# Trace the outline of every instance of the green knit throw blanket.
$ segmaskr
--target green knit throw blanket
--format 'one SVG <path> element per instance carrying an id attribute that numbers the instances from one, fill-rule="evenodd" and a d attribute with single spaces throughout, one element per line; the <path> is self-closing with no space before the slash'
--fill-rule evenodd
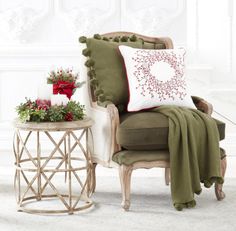
<path id="1" fill-rule="evenodd" d="M 168 140 L 170 156 L 171 184 L 171 192 L 173 204 L 177 210 L 181 210 L 184 208 L 194 207 L 196 203 L 194 199 L 194 193 L 199 194 L 201 193 L 201 183 L 203 183 L 205 187 L 209 188 L 215 182 L 221 184 L 223 183 L 223 179 L 221 175 L 220 164 L 220 158 L 219 135 L 216 123 L 210 116 L 199 111 L 198 110 L 174 106 L 162 106 L 153 110 L 161 113 L 165 115 L 169 118 L 169 131 Z"/>

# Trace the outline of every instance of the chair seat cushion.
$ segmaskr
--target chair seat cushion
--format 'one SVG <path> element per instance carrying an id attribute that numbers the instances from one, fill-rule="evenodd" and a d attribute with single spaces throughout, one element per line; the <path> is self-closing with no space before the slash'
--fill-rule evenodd
<path id="1" fill-rule="evenodd" d="M 168 150 L 159 150 L 141 151 L 123 150 L 113 155 L 112 160 L 120 165 L 124 164 L 125 165 L 130 165 L 137 162 L 143 162 L 162 161 L 169 161 L 169 154 Z"/>
<path id="2" fill-rule="evenodd" d="M 168 149 L 168 133 L 169 127 L 168 118 L 164 115 L 160 113 L 154 112 L 139 112 L 137 113 L 126 113 L 120 116 L 120 124 L 118 127 L 116 137 L 117 135 L 117 143 L 121 145 L 124 148 L 128 150 L 155 150 Z M 220 140 L 224 139 L 225 135 L 225 123 L 218 120 L 214 119 L 216 121 L 220 137 Z"/>
<path id="3" fill-rule="evenodd" d="M 112 158 L 113 161 L 120 165 L 131 165 L 137 162 L 146 162 L 159 161 L 163 161 L 167 162 L 170 160 L 169 151 L 167 150 L 156 150 L 142 151 L 122 150 L 122 151 L 115 153 Z M 225 158 L 226 154 L 224 149 L 220 148 L 221 159 Z"/>

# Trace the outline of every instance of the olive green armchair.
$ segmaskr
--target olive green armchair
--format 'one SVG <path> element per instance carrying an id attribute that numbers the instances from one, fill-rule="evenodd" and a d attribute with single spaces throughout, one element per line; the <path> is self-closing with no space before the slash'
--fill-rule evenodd
<path id="1" fill-rule="evenodd" d="M 117 54 L 118 45 L 122 44 L 133 47 L 145 49 L 168 49 L 173 48 L 173 44 L 170 38 L 149 37 L 137 34 L 126 32 L 117 32 L 101 35 L 96 35 L 90 39 L 83 37 L 79 38 L 81 43 L 86 43 L 87 48 L 83 47 L 83 55 L 87 57 L 82 62 L 87 68 L 81 67 L 82 76 L 86 76 L 87 87 L 85 93 L 86 105 L 86 109 L 88 116 L 92 117 L 96 124 L 92 127 L 94 144 L 93 151 L 93 176 L 89 188 L 90 192 L 95 192 L 96 182 L 95 170 L 97 163 L 105 167 L 118 167 L 120 177 L 122 196 L 122 206 L 125 210 L 129 210 L 130 204 L 130 184 L 132 171 L 136 169 L 143 168 L 147 169 L 156 167 L 165 169 L 165 182 L 168 186 L 170 182 L 170 168 L 168 144 L 168 118 L 161 114 L 153 113 L 148 111 L 136 112 L 127 112 L 126 107 L 128 100 L 128 90 L 126 78 L 121 79 L 120 76 L 125 74 L 121 57 Z M 196 108 L 210 115 L 212 112 L 212 105 L 199 97 L 192 97 L 194 103 Z M 215 184 L 215 193 L 218 200 L 222 200 L 225 196 L 221 184 Z M 219 132 L 220 138 L 224 140 L 225 124 L 216 120 Z M 223 152 L 221 160 L 221 171 L 223 177 L 226 169 L 226 158 Z M 120 59 L 114 64 L 111 59 Z M 120 83 L 116 80 L 120 78 Z"/>

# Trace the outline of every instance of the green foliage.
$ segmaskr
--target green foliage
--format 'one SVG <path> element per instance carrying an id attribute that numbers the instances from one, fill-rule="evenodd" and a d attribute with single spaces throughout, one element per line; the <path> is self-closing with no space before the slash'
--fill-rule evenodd
<path id="1" fill-rule="evenodd" d="M 68 69 L 70 68 L 64 70 L 64 69 L 61 68 L 56 71 L 52 70 L 49 74 L 49 76 L 47 78 L 47 83 L 50 84 L 55 84 L 59 81 L 66 81 L 72 83 L 72 82 L 76 82 L 78 78 L 78 73 L 73 73 L 72 69 Z"/>
<path id="2" fill-rule="evenodd" d="M 48 120 L 52 122 L 59 122 L 64 121 L 64 118 L 66 114 L 65 108 L 62 104 L 61 106 L 51 106 L 48 111 Z"/>
<path id="3" fill-rule="evenodd" d="M 55 122 L 80 120 L 84 118 L 85 114 L 85 107 L 78 102 L 73 101 L 69 101 L 67 105 L 66 106 L 60 105 L 61 106 L 54 105 L 56 106 L 45 105 L 47 106 L 42 105 L 42 101 L 40 102 L 36 100 L 37 101 L 31 101 L 30 99 L 26 99 L 26 103 L 21 103 L 20 105 L 16 107 L 17 114 L 18 114 L 20 121 L 25 122 Z M 47 103 L 48 105 L 48 102 L 44 102 Z"/>
<path id="4" fill-rule="evenodd" d="M 46 115 L 45 111 L 41 109 L 38 108 L 36 102 L 26 98 L 26 102 L 25 103 L 21 103 L 16 109 L 19 116 L 19 119 L 23 122 L 29 121 L 32 120 L 38 122 L 44 119 Z"/>
<path id="5" fill-rule="evenodd" d="M 84 118 L 85 114 L 84 115 L 85 110 L 85 106 L 84 105 L 80 105 L 80 104 L 74 101 L 70 101 L 67 105 L 65 109 L 67 115 L 67 113 L 72 113 L 73 115 L 73 120 L 80 120 Z"/>

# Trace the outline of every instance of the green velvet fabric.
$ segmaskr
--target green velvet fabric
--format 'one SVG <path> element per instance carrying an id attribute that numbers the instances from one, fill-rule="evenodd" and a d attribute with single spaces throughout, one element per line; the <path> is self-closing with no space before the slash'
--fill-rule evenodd
<path id="1" fill-rule="evenodd" d="M 221 139 L 222 141 L 225 137 L 225 123 L 221 121 L 214 118 L 215 122 L 216 122 L 219 134 L 220 141 Z"/>
<path id="2" fill-rule="evenodd" d="M 117 141 L 123 148 L 130 150 L 151 150 L 168 149 L 168 118 L 160 113 L 150 112 L 140 112 L 136 113 L 127 113 L 119 117 L 121 122 L 118 127 L 116 135 Z"/>
<path id="3" fill-rule="evenodd" d="M 86 40 L 87 48 L 90 52 L 90 59 L 94 60 L 94 64 L 91 68 L 95 71 L 93 76 L 97 81 L 97 85 L 95 90 L 99 89 L 100 91 L 97 97 L 99 103 L 103 103 L 105 101 L 110 101 L 117 105 L 122 104 L 127 106 L 128 98 L 128 85 L 126 77 L 125 69 L 121 55 L 119 54 L 118 47 L 120 44 L 136 48 L 142 48 L 143 42 L 142 40 L 132 41 L 122 42 L 117 37 L 117 40 L 107 41 L 100 39 L 89 38 Z"/>
<path id="4" fill-rule="evenodd" d="M 155 49 L 166 49 L 165 44 L 161 43 L 156 43 L 155 45 Z"/>
<path id="5" fill-rule="evenodd" d="M 130 150 L 153 150 L 168 149 L 168 136 L 169 128 L 168 117 L 160 113 L 156 112 L 148 111 L 149 112 L 127 113 L 119 117 L 121 122 L 118 127 L 116 135 L 118 144 L 119 144 L 124 148 Z M 225 136 L 225 123 L 218 120 L 214 119 L 217 125 L 218 130 L 219 134 L 220 140 L 223 140 Z"/>
<path id="6" fill-rule="evenodd" d="M 146 151 L 135 151 L 127 150 L 123 150 L 113 155 L 112 160 L 119 164 L 120 165 L 130 165 L 136 162 L 144 161 L 145 162 L 159 161 L 161 160 L 165 161 L 169 161 L 169 154 L 168 150 L 164 150 Z"/>
<path id="7" fill-rule="evenodd" d="M 155 49 L 155 44 L 154 43 L 144 42 L 143 43 L 143 49 Z"/>
<path id="8" fill-rule="evenodd" d="M 166 47 L 164 43 L 153 43 L 144 41 L 143 43 L 143 47 L 141 48 L 146 49 L 166 49 Z"/>
<path id="9" fill-rule="evenodd" d="M 202 189 L 200 183 L 203 182 L 205 187 L 209 187 L 216 182 L 222 184 L 224 179 L 221 177 L 220 160 L 219 133 L 216 123 L 211 117 L 197 110 L 174 106 L 162 106 L 153 110 L 168 117 L 169 121 L 169 126 L 168 143 L 170 155 L 171 185 L 171 190 L 173 205 L 177 210 L 181 210 L 186 207 L 193 207 L 196 203 L 194 199 L 194 194 L 200 194 Z"/>
<path id="10" fill-rule="evenodd" d="M 115 153 L 112 158 L 113 161 L 120 165 L 131 165 L 137 162 L 143 161 L 145 162 L 158 161 L 162 160 L 163 161 L 169 161 L 169 151 L 167 150 L 158 150 L 142 151 L 126 150 L 122 150 L 122 151 Z M 222 159 L 226 157 L 226 154 L 224 149 L 220 148 L 220 152 L 221 158 Z"/>

